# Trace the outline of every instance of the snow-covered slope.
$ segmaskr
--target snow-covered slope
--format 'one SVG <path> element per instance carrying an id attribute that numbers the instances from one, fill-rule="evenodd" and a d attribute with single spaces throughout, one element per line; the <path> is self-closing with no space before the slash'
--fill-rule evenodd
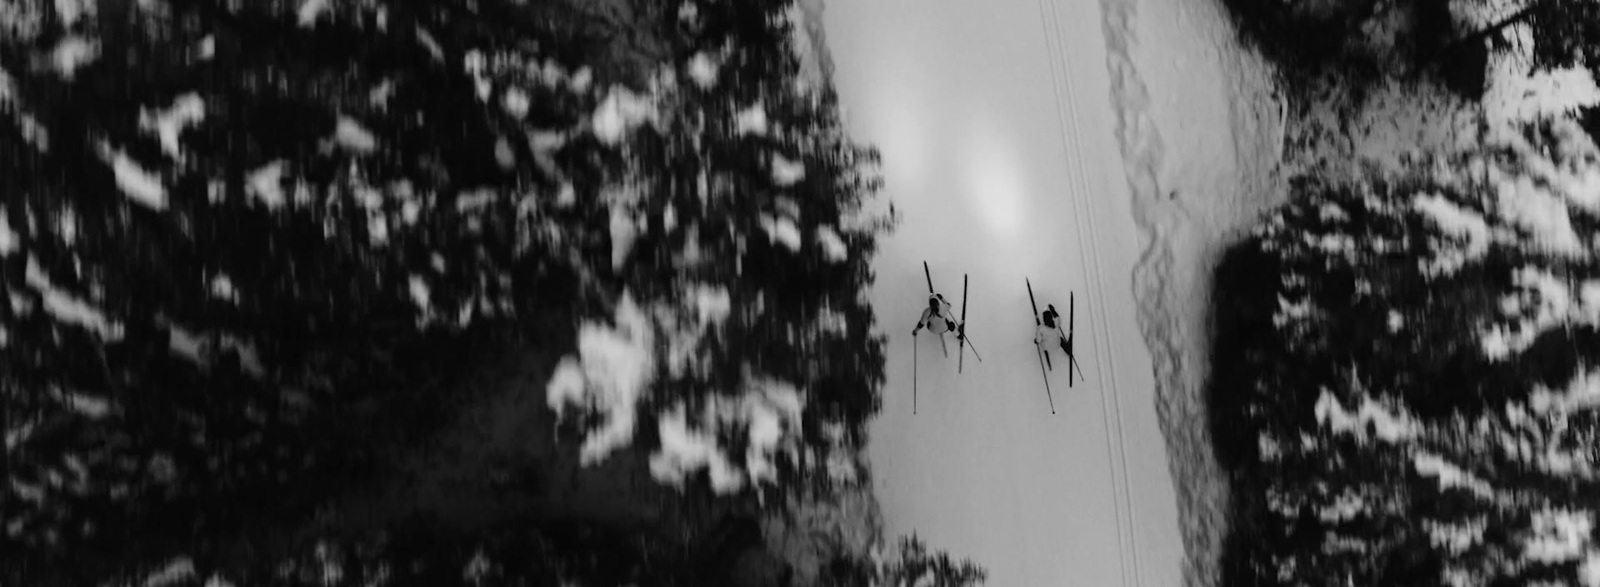
<path id="1" fill-rule="evenodd" d="M 1140 326 L 1156 372 L 1157 408 L 1166 442 L 1186 551 L 1184 581 L 1189 586 L 1214 585 L 1226 527 L 1227 484 L 1212 452 L 1203 393 L 1209 355 L 1207 311 L 1212 271 L 1224 249 L 1241 235 L 1261 211 L 1283 200 L 1277 167 L 1283 119 L 1269 73 L 1260 57 L 1241 47 L 1219 7 L 1209 2 L 1156 2 L 1148 0 L 1102 0 L 1113 106 L 1117 111 L 1116 132 L 1144 250 L 1133 276 Z"/>

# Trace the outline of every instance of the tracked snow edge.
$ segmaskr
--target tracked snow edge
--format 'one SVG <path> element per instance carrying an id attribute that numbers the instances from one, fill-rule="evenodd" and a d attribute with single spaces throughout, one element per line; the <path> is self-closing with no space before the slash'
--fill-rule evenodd
<path id="1" fill-rule="evenodd" d="M 1220 579 L 1219 561 L 1227 528 L 1228 488 L 1206 428 L 1204 386 L 1208 373 L 1209 339 L 1206 321 L 1212 274 L 1221 254 L 1259 212 L 1283 198 L 1275 168 L 1280 157 L 1283 117 L 1264 62 L 1238 45 L 1230 24 L 1214 3 L 1141 3 L 1136 0 L 1100 0 L 1117 139 L 1143 248 L 1132 275 L 1140 329 L 1153 361 L 1157 417 L 1165 440 L 1185 547 L 1182 573 L 1185 587 L 1211 587 Z M 1208 100 L 1178 99 L 1184 94 L 1209 96 Z M 1182 84 L 1183 93 L 1160 84 Z"/>

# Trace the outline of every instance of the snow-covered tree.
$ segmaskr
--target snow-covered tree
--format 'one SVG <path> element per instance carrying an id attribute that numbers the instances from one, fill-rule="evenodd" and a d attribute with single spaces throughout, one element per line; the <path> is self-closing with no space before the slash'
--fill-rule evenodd
<path id="1" fill-rule="evenodd" d="M 1572 119 L 1559 117 L 1493 131 L 1482 146 L 1420 162 L 1404 174 L 1352 185 L 1303 183 L 1293 202 L 1274 212 L 1219 270 L 1218 316 L 1226 326 L 1214 342 L 1213 429 L 1234 478 L 1238 537 L 1229 553 L 1227 584 L 1490 584 L 1577 577 L 1580 570 L 1600 563 L 1591 544 L 1596 489 L 1588 440 L 1594 433 L 1596 341 L 1600 341 L 1600 203 L 1592 197 L 1600 151 Z"/>
<path id="2" fill-rule="evenodd" d="M 449 390 L 509 340 L 567 354 L 542 392 L 588 464 L 630 447 L 660 484 L 761 495 L 823 486 L 838 457 L 858 452 L 883 379 L 883 351 L 864 297 L 876 237 L 890 225 L 860 212 L 877 187 L 875 153 L 846 136 L 828 84 L 798 84 L 788 2 L 529 3 L 504 1 L 383 2 L 155 0 L 86 2 L 25 0 L 0 12 L 0 223 L 0 421 L 5 433 L 0 545 L 27 562 L 1 565 L 0 583 L 32 584 L 35 573 L 66 572 L 69 582 L 96 582 L 108 568 L 220 547 L 205 541 L 317 515 L 343 487 L 384 467 L 391 441 L 426 436 L 453 413 Z M 132 543 L 95 564 L 78 564 L 77 552 Z"/>

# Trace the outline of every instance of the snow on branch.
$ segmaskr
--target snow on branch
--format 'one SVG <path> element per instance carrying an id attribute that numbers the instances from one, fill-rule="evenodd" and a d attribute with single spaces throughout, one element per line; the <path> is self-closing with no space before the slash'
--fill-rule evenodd
<path id="1" fill-rule="evenodd" d="M 625 292 L 616 310 L 615 326 L 587 323 L 580 328 L 578 339 L 578 355 L 564 357 L 549 381 L 546 392 L 548 405 L 563 419 L 571 412 L 585 411 L 599 414 L 602 422 L 597 429 L 589 431 L 580 448 L 580 461 L 586 466 L 599 462 L 613 451 L 630 443 L 633 438 L 638 404 L 648 391 L 655 368 L 653 331 L 645 312 Z"/>

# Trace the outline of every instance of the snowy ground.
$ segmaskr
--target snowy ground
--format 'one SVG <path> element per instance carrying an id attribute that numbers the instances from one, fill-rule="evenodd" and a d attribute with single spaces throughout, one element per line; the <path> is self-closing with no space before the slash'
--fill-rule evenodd
<path id="1" fill-rule="evenodd" d="M 1282 157 L 1283 107 L 1273 89 L 1265 63 L 1255 54 L 1242 49 L 1219 3 L 1207 1 L 1161 2 L 1130 0 L 1102 0 L 1117 116 L 1117 131 L 1144 250 L 1134 275 L 1140 328 L 1151 351 L 1156 378 L 1158 410 L 1176 489 L 1186 554 L 1185 585 L 1213 585 L 1226 526 L 1227 488 L 1214 457 L 1206 425 L 1203 385 L 1207 374 L 1209 349 L 1207 317 L 1212 271 L 1222 251 L 1256 220 L 1262 211 L 1281 202 L 1284 191 L 1278 164 Z"/>
<path id="2" fill-rule="evenodd" d="M 1241 57 L 1226 22 L 1210 2 L 1163 3 L 1013 0 L 988 8 L 981 19 L 962 7 L 879 3 L 831 4 L 825 17 L 841 96 L 856 132 L 883 150 L 887 190 L 905 222 L 880 252 L 873 300 L 891 344 L 884 412 L 873 429 L 872 464 L 890 535 L 914 532 L 990 567 L 994 585 L 1057 584 L 1177 585 L 1210 583 L 1221 533 L 1225 497 L 1204 431 L 1201 396 L 1208 270 L 1221 246 L 1274 198 L 1277 133 L 1276 111 L 1260 64 Z M 1068 390 L 1059 350 L 1050 377 L 1057 415 L 1051 415 L 1033 348 L 1025 276 L 1041 302 L 1064 308 L 1068 291 L 1077 293 L 1078 354 L 1088 381 Z M 928 260 L 935 287 L 960 308 L 961 273 L 971 276 L 970 332 L 986 362 L 966 357 L 965 373 L 956 374 L 954 340 L 944 361 L 937 341 L 909 336 L 927 288 L 920 268 Z M 917 415 L 912 415 L 912 370 L 916 366 Z"/>

